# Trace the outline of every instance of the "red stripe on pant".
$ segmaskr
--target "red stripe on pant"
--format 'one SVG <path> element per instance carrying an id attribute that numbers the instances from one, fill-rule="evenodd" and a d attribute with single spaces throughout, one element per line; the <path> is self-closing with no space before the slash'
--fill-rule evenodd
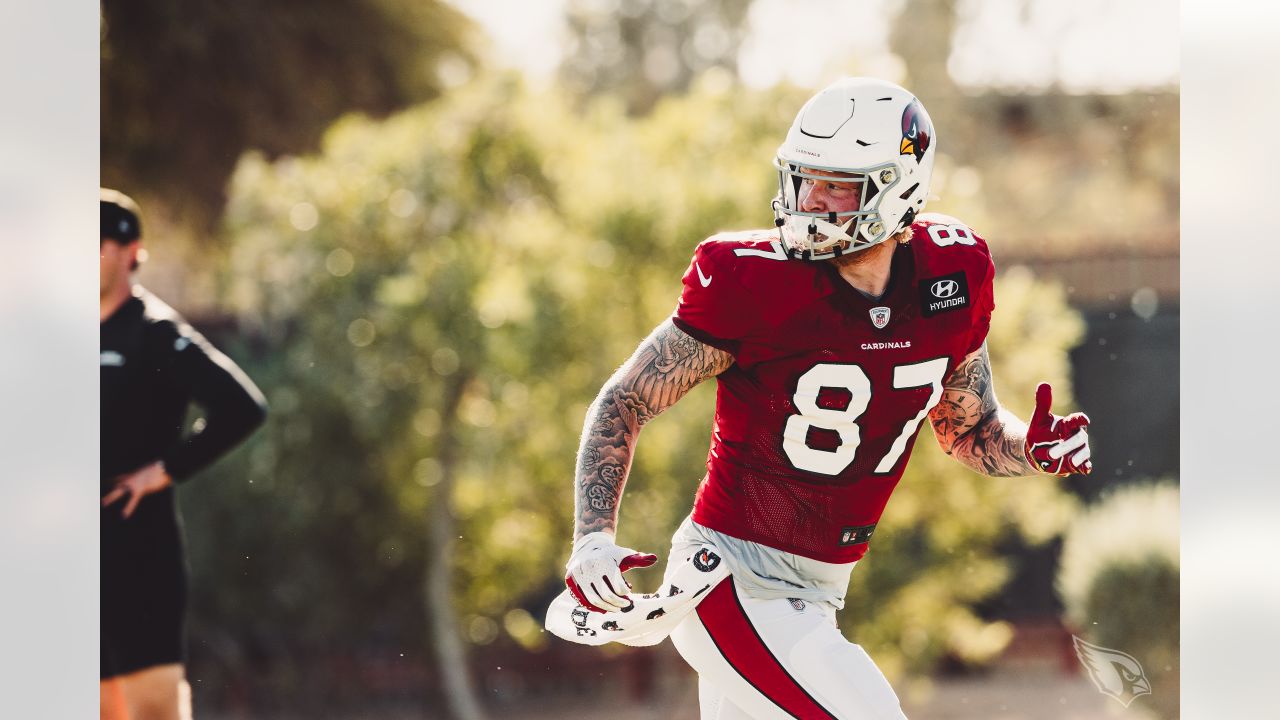
<path id="1" fill-rule="evenodd" d="M 823 707 L 796 682 L 765 644 L 745 613 L 731 577 L 721 582 L 697 607 L 696 612 L 718 650 L 733 669 L 758 691 L 780 708 L 799 720 L 835 720 L 835 716 Z"/>

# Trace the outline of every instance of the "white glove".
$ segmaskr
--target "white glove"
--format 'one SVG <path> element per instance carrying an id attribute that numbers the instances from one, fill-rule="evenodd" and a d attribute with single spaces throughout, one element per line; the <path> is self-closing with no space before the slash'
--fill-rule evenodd
<path id="1" fill-rule="evenodd" d="M 623 578 L 622 573 L 634 567 L 648 567 L 656 562 L 658 556 L 618 546 L 613 534 L 601 531 L 584 535 L 575 542 L 573 552 L 566 565 L 566 585 L 579 603 L 589 610 L 598 612 L 617 611 L 632 604 L 626 593 L 631 587 Z"/>

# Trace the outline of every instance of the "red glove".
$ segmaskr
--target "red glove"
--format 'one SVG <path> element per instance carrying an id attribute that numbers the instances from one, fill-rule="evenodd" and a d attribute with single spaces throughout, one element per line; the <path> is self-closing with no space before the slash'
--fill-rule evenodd
<path id="1" fill-rule="evenodd" d="M 1090 421 L 1086 414 L 1078 412 L 1061 418 L 1049 412 L 1052 401 L 1052 387 L 1046 383 L 1042 383 L 1037 387 L 1035 408 L 1029 424 L 1024 451 L 1029 462 L 1035 467 L 1046 473 L 1064 476 L 1075 474 L 1089 474 L 1092 469 L 1087 430 Z"/>

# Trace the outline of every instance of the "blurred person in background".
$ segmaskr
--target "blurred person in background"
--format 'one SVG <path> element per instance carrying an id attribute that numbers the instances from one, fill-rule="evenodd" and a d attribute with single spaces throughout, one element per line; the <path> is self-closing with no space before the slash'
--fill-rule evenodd
<path id="1" fill-rule="evenodd" d="M 942 448 L 960 463 L 992 477 L 1090 472 L 1086 415 L 1051 415 L 1051 388 L 1041 383 L 1030 425 L 1000 407 L 985 343 L 993 310 L 993 265 L 985 240 L 955 217 L 924 213 L 938 142 L 929 116 L 917 98 L 896 84 L 865 78 L 846 78 L 817 93 L 802 107 L 776 157 L 780 193 L 773 202 L 776 229 L 716 235 L 697 246 L 676 308 L 606 383 L 586 415 L 575 476 L 575 544 L 567 565 L 566 590 L 548 611 L 547 626 L 558 636 L 592 645 L 611 640 L 646 646 L 669 636 L 698 675 L 703 720 L 759 718 L 902 718 L 897 696 L 863 647 L 846 640 L 835 624 L 854 565 L 862 558 L 927 416 Z M 714 376 L 719 382 L 708 464 L 691 513 L 675 533 L 662 589 L 632 596 L 622 572 L 655 563 L 657 557 L 615 544 L 619 506 L 641 428 L 701 382 Z"/>
<path id="2" fill-rule="evenodd" d="M 218 458 L 254 431 L 265 420 L 266 400 L 249 378 L 175 312 L 130 277 L 145 258 L 138 206 L 128 197 L 111 189 L 100 190 L 101 233 L 100 237 L 101 521 L 101 633 L 100 686 L 102 718 L 141 720 L 191 717 L 190 688 L 185 679 L 183 629 L 187 580 L 181 527 L 173 487 Z M 193 401 L 204 411 L 204 420 L 185 433 L 187 411 Z"/>

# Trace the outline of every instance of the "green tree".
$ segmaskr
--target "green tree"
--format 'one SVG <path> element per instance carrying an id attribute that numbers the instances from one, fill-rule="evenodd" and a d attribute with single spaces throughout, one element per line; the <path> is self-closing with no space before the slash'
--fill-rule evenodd
<path id="1" fill-rule="evenodd" d="M 699 2 L 688 0 L 635 0 L 623 3 L 593 0 L 570 0 L 565 13 L 571 40 L 559 72 L 565 86 L 579 95 L 608 94 L 622 99 L 631 114 L 647 113 L 664 95 L 686 92 L 696 78 L 712 67 L 736 78 L 738 53 L 746 32 L 750 0 L 715 0 Z"/>
<path id="2" fill-rule="evenodd" d="M 382 115 L 439 94 L 446 74 L 461 72 L 470 61 L 467 49 L 471 23 L 440 0 L 342 0 L 325 3 L 321 13 L 311 1 L 287 0 L 266 3 L 243 0 L 210 3 L 104 0 L 102 4 L 102 182 L 162 200 L 165 205 L 200 225 L 216 219 L 223 202 L 225 184 L 241 153 L 256 148 L 272 156 L 313 150 L 322 132 L 341 114 L 352 110 Z"/>
<path id="3" fill-rule="evenodd" d="M 276 390 L 296 399 L 281 412 L 274 452 L 265 470 L 303 494 L 326 489 L 353 500 L 338 508 L 362 517 L 353 523 L 371 534 L 363 538 L 347 529 L 343 551 L 388 555 L 395 566 L 405 559 L 423 569 L 421 585 L 424 591 L 426 627 L 455 717 L 478 717 L 459 637 L 451 572 L 466 559 L 454 537 L 454 499 L 464 498 L 475 473 L 490 479 L 497 473 L 485 428 L 491 421 L 491 338 L 476 307 L 492 273 L 502 267 L 512 203 L 522 194 L 543 192 L 542 160 L 496 92 L 482 97 L 464 92 L 439 111 L 424 107 L 384 123 L 352 118 L 328 133 L 321 156 L 270 164 L 258 155 L 246 158 L 236 175 L 227 226 L 235 239 L 226 293 L 239 308 L 251 311 L 280 369 Z M 318 420 L 345 427 L 348 437 L 316 447 L 312 438 L 293 429 Z M 345 587 L 364 608 L 378 606 L 381 583 L 370 576 L 368 585 Z M 348 453 L 358 458 L 354 472 L 328 458 Z M 317 524 L 339 528 L 343 519 L 315 517 Z"/>

